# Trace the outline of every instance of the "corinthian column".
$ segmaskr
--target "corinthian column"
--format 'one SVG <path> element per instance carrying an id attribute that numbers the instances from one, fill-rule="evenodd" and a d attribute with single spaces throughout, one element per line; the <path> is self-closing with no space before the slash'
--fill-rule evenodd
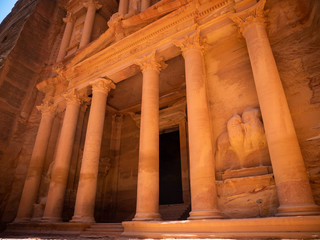
<path id="1" fill-rule="evenodd" d="M 45 159 L 46 154 L 49 140 L 51 132 L 52 126 L 56 111 L 56 105 L 50 103 L 47 101 L 42 104 L 43 105 L 36 107 L 41 111 L 42 115 L 37 135 L 32 154 L 23 190 L 15 222 L 27 221 L 31 219 L 33 210 L 33 205 L 36 201 L 39 189 L 41 178 L 43 166 Z"/>
<path id="2" fill-rule="evenodd" d="M 196 33 L 181 40 L 174 41 L 175 45 L 181 48 L 185 61 L 186 83 L 187 106 L 188 114 L 189 142 L 190 164 L 191 204 L 192 208 L 189 219 L 200 219 L 221 218 L 217 203 L 217 197 L 215 179 L 215 168 L 210 125 L 206 89 L 206 78 L 204 70 L 204 64 L 202 52 L 202 48 L 200 44 L 200 33 L 198 30 Z"/>
<path id="3" fill-rule="evenodd" d="M 264 7 L 266 0 L 260 0 L 257 4 L 242 12 L 232 14 L 230 18 L 237 23 L 246 41 L 253 73 L 255 83 L 258 97 L 263 119 L 268 146 L 272 164 L 279 201 L 278 216 L 299 215 L 311 215 L 320 213 L 320 208 L 315 203 L 312 194 L 304 162 L 295 131 L 287 101 L 282 85 L 276 64 L 268 38 L 265 26 Z"/>
<path id="4" fill-rule="evenodd" d="M 70 41 L 72 35 L 75 18 L 69 11 L 65 19 L 64 17 L 63 20 L 66 24 L 65 30 L 63 36 L 60 47 L 56 62 L 60 62 L 65 57 L 66 53 L 66 49 L 68 48 Z"/>
<path id="5" fill-rule="evenodd" d="M 76 91 L 72 91 L 64 95 L 66 102 L 66 109 L 64 118 L 63 123 L 61 129 L 59 141 L 57 146 L 56 155 L 54 162 L 49 189 L 48 195 L 43 217 L 42 219 L 45 221 L 60 221 L 62 213 L 63 207 L 64 198 L 67 182 L 70 162 L 73 146 L 75 133 L 79 112 L 80 104 L 81 102 L 78 95 Z"/>
<path id="6" fill-rule="evenodd" d="M 140 138 L 139 153 L 138 183 L 137 188 L 137 197 L 136 214 L 133 220 L 135 221 L 158 220 L 162 219 L 159 213 L 159 74 L 161 69 L 161 65 L 156 57 L 156 53 L 154 51 L 152 54 L 136 61 L 136 62 L 141 68 L 143 75 L 141 114 Z"/>
<path id="7" fill-rule="evenodd" d="M 74 215 L 71 222 L 95 222 L 94 215 L 94 210 L 96 194 L 99 164 L 101 143 L 103 132 L 107 97 L 110 90 L 115 88 L 115 86 L 111 80 L 101 78 L 91 83 L 92 87 L 92 101 L 90 110 L 83 156 L 81 166 L 79 183 L 77 193 Z"/>
<path id="8" fill-rule="evenodd" d="M 103 6 L 97 2 L 99 1 L 93 0 L 89 0 L 85 2 L 84 5 L 87 9 L 87 11 L 83 29 L 81 38 L 79 48 L 81 48 L 85 46 L 89 43 L 91 39 L 91 35 L 93 27 L 95 16 L 96 10 L 100 9 Z"/>

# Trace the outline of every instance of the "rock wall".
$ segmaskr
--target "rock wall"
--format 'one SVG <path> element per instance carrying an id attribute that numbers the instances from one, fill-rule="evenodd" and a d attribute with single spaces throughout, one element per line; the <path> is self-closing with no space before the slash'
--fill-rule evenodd
<path id="1" fill-rule="evenodd" d="M 39 105 L 43 96 L 36 90 L 35 85 L 42 80 L 47 73 L 46 67 L 52 62 L 56 55 L 51 52 L 59 39 L 62 29 L 62 24 L 60 23 L 63 13 L 57 6 L 56 1 L 44 0 L 19 0 L 10 15 L 4 20 L 0 27 L 1 36 L 0 37 L 1 44 L 0 51 L 1 60 L 0 67 L 0 123 L 1 127 L 0 148 L 0 214 L 1 222 L 8 222 L 14 219 L 18 205 L 22 188 L 39 122 L 41 116 L 33 106 Z"/>
<path id="2" fill-rule="evenodd" d="M 295 4 L 284 1 L 287 5 L 286 18 L 283 20 L 283 8 L 275 8 L 270 10 L 271 18 L 269 29 L 272 47 L 288 101 L 293 120 L 309 176 L 313 194 L 317 204 L 320 205 L 320 155 L 319 151 L 320 141 L 320 104 L 319 100 L 320 80 L 320 71 L 319 67 L 320 61 L 320 50 L 319 46 L 320 40 L 320 24 L 319 17 L 320 5 L 319 1 L 297 1 Z M 278 30 L 279 22 L 287 22 L 286 31 L 281 33 L 285 35 L 280 39 L 281 34 L 272 34 L 272 31 Z M 295 23 L 292 19 L 298 19 Z M 291 30 L 291 34 L 286 33 Z M 278 15 L 277 19 L 274 15 Z"/>

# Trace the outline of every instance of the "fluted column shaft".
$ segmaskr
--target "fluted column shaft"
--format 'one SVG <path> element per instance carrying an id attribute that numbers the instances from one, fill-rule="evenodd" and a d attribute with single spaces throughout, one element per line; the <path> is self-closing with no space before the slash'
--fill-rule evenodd
<path id="1" fill-rule="evenodd" d="M 52 172 L 48 195 L 43 217 L 42 219 L 46 221 L 60 221 L 63 209 L 64 197 L 67 184 L 68 175 L 70 162 L 73 146 L 79 112 L 80 106 L 80 101 L 78 97 L 75 92 L 71 92 L 65 95 L 67 102 L 65 114 L 61 130 Z"/>
<path id="2" fill-rule="evenodd" d="M 48 103 L 45 103 L 37 108 L 42 112 L 42 115 L 38 131 L 33 150 L 23 190 L 15 222 L 27 221 L 31 219 L 33 211 L 33 204 L 36 202 L 38 194 L 41 179 L 43 166 L 45 159 L 50 136 L 54 118 L 56 106 Z"/>
<path id="3" fill-rule="evenodd" d="M 93 92 L 89 118 L 88 123 L 85 143 L 83 157 L 81 165 L 80 176 L 76 200 L 74 215 L 71 222 L 95 222 L 94 216 L 94 212 L 97 184 L 100 152 L 105 116 L 106 103 L 108 94 L 111 89 L 116 87 L 111 80 L 99 79 L 91 83 L 93 88 Z"/>
<path id="4" fill-rule="evenodd" d="M 221 218 L 220 212 L 218 211 L 216 187 L 215 182 L 215 168 L 213 151 L 212 146 L 211 130 L 209 116 L 207 100 L 204 66 L 202 51 L 200 44 L 200 35 L 199 31 L 188 37 L 179 41 L 173 42 L 182 49 L 185 62 L 186 84 L 187 105 L 188 115 L 189 143 L 190 169 L 191 201 L 192 210 L 189 219 L 200 219 Z"/>
<path id="5" fill-rule="evenodd" d="M 240 25 L 240 30 L 243 34 L 246 40 L 255 83 L 260 106 L 263 119 L 268 146 L 272 164 L 280 206 L 278 207 L 278 216 L 297 215 L 305 215 L 320 214 L 320 208 L 315 204 L 309 182 L 306 170 L 293 123 L 285 94 L 276 64 L 268 38 L 265 26 L 265 20 L 263 11 L 265 0 L 261 0 L 254 6 L 244 12 L 234 14 L 231 18 Z"/>
<path id="6" fill-rule="evenodd" d="M 57 58 L 57 62 L 58 62 L 62 61 L 66 54 L 67 49 L 70 43 L 70 40 L 72 35 L 75 19 L 72 15 L 71 13 L 68 13 L 67 17 L 62 20 L 66 23 L 66 25 L 63 36 L 60 46 L 59 52 Z"/>
<path id="7" fill-rule="evenodd" d="M 97 9 L 101 8 L 101 6 L 97 1 L 93 0 L 89 0 L 84 4 L 87 9 L 87 11 L 83 29 L 81 38 L 79 48 L 81 48 L 85 46 L 89 43 L 91 39 L 91 35 L 93 27 L 96 11 Z"/>
<path id="8" fill-rule="evenodd" d="M 136 62 L 141 67 L 143 74 L 142 96 L 141 111 L 139 158 L 139 160 L 137 194 L 136 214 L 133 220 L 137 221 L 154 220 L 160 220 L 159 207 L 159 74 L 162 66 L 159 64 L 154 53 Z"/>
<path id="9" fill-rule="evenodd" d="M 128 0 L 120 0 L 118 12 L 122 15 L 124 15 L 128 13 L 128 7 L 129 3 Z"/>
<path id="10" fill-rule="evenodd" d="M 150 7 L 150 0 L 142 0 L 141 3 L 141 12 L 145 11 L 146 9 Z"/>

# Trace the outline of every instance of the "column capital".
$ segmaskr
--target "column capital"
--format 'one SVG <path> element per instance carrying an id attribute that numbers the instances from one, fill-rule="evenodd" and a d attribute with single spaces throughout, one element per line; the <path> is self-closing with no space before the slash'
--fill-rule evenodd
<path id="1" fill-rule="evenodd" d="M 236 13 L 229 14 L 229 18 L 238 25 L 240 33 L 244 35 L 246 31 L 247 27 L 253 23 L 265 25 L 266 20 L 265 15 L 264 7 L 266 2 L 266 0 L 261 0 L 253 6 L 243 11 Z"/>
<path id="2" fill-rule="evenodd" d="M 99 10 L 102 6 L 102 5 L 99 1 L 95 0 L 87 0 L 83 2 L 83 6 L 86 8 L 87 8 L 91 5 L 92 5 L 97 9 L 95 10 Z"/>
<path id="3" fill-rule="evenodd" d="M 110 91 L 111 89 L 115 89 L 116 87 L 112 80 L 104 78 L 98 78 L 90 83 L 90 84 L 92 87 L 92 92 L 99 92 L 103 93 L 107 95 Z"/>
<path id="4" fill-rule="evenodd" d="M 133 62 L 138 65 L 139 65 L 142 71 L 143 72 L 148 70 L 152 70 L 157 72 L 160 73 L 160 71 L 166 68 L 167 66 L 168 65 L 164 63 L 163 58 L 157 56 L 156 51 L 153 51 L 152 53 L 139 59 L 137 59 Z"/>
<path id="5" fill-rule="evenodd" d="M 190 51 L 195 51 L 193 50 L 200 51 L 202 54 L 204 48 L 201 41 L 200 30 L 201 29 L 197 29 L 195 32 L 190 35 L 186 36 L 185 35 L 183 39 L 174 40 L 173 42 L 174 44 L 175 45 L 181 49 L 183 57 L 184 56 Z"/>
<path id="6" fill-rule="evenodd" d="M 81 105 L 81 97 L 79 95 L 78 91 L 77 91 L 74 89 L 71 90 L 67 92 L 68 93 L 63 94 L 63 96 L 66 101 L 67 105 L 71 104 L 76 105 Z"/>
<path id="7" fill-rule="evenodd" d="M 67 12 L 67 14 L 65 18 L 63 18 L 63 21 L 66 23 L 71 22 L 75 22 L 76 18 L 71 12 Z"/>
<path id="8" fill-rule="evenodd" d="M 41 110 L 42 115 L 46 114 L 50 114 L 53 117 L 57 112 L 57 104 L 53 103 L 49 101 L 44 101 L 40 106 L 36 106 L 36 107 L 40 112 Z"/>

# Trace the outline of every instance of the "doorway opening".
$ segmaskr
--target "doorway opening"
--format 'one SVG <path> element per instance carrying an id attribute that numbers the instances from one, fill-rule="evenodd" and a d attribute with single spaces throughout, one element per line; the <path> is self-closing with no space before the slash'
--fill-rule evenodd
<path id="1" fill-rule="evenodd" d="M 168 130 L 163 133 L 160 133 L 160 137 L 159 141 L 160 145 L 160 155 L 159 178 L 159 205 L 172 204 L 176 204 L 183 203 L 183 193 L 182 188 L 181 169 L 180 146 L 179 128 L 173 128 L 175 129 Z"/>

